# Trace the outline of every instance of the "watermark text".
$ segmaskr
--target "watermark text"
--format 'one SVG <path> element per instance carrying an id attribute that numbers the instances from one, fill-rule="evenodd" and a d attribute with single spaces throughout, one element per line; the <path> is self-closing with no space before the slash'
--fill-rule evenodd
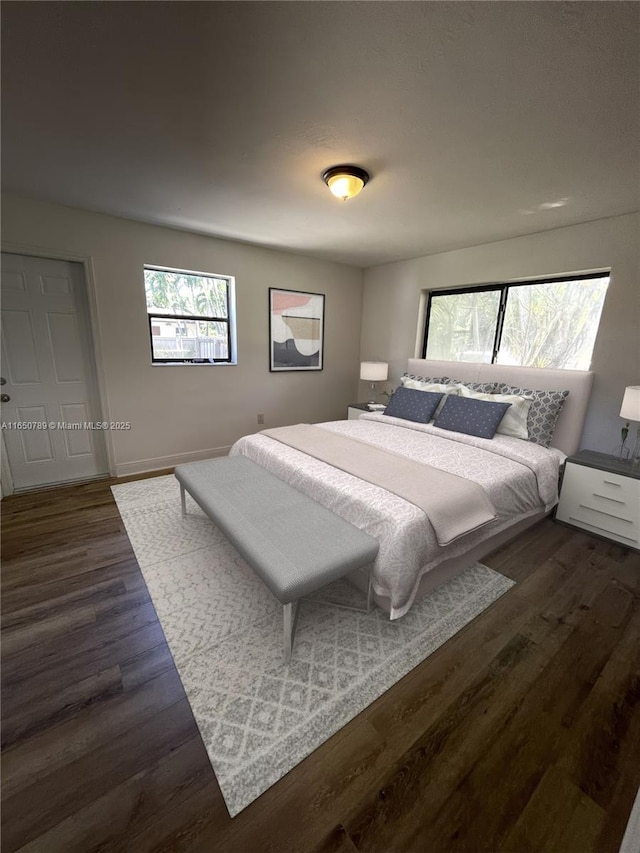
<path id="1" fill-rule="evenodd" d="M 42 421 L 4 421 L 0 423 L 1 430 L 27 431 L 50 430 L 72 431 L 89 430 L 103 431 L 112 430 L 131 430 L 131 422 L 106 421 L 98 422 L 75 422 L 53 421 L 46 422 Z"/>

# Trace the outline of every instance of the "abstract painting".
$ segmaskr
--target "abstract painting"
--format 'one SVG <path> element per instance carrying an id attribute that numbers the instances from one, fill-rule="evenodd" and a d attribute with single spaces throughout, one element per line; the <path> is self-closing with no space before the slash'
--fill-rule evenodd
<path id="1" fill-rule="evenodd" d="M 320 294 L 269 288 L 270 352 L 270 371 L 323 370 L 324 295 Z"/>

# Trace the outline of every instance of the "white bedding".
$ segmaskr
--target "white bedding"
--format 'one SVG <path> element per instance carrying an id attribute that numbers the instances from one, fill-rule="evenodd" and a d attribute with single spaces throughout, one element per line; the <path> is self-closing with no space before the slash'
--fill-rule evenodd
<path id="1" fill-rule="evenodd" d="M 540 511 L 550 509 L 557 501 L 558 470 L 566 455 L 553 448 L 546 449 L 527 441 L 498 435 L 489 440 L 438 429 L 429 424 L 420 424 L 371 412 L 358 419 L 320 424 L 316 426 L 351 436 L 448 472 L 469 478 L 484 488 L 498 515 L 494 522 L 446 547 L 438 545 L 433 528 L 423 512 L 414 505 L 379 487 L 361 480 L 297 450 L 260 434 L 245 436 L 233 445 L 229 455 L 244 454 L 380 541 L 380 550 L 373 567 L 373 585 L 376 593 L 390 598 L 392 620 L 408 612 L 415 596 L 420 577 L 446 559 L 457 556 L 508 526 Z"/>

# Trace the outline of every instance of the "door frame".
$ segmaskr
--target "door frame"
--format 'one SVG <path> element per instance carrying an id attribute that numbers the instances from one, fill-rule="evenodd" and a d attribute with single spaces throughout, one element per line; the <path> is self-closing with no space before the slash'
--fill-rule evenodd
<path id="1" fill-rule="evenodd" d="M 81 256 L 72 252 L 9 242 L 2 242 L 2 253 L 22 255 L 71 262 L 81 264 L 83 268 L 85 290 L 87 298 L 92 350 L 96 371 L 98 402 L 101 411 L 102 421 L 112 421 L 107 390 L 106 375 L 102 355 L 102 340 L 94 269 L 92 256 Z M 2 491 L 5 496 L 13 493 L 13 484 L 9 469 L 3 439 L 2 454 Z M 106 430 L 102 432 L 105 441 L 109 474 L 112 477 L 116 476 L 115 456 L 111 432 Z M 5 484 L 5 468 L 11 481 Z M 5 489 L 5 485 L 10 486 L 11 490 Z"/>
<path id="2" fill-rule="evenodd" d="M 8 457 L 4 437 L 4 431 L 0 431 L 0 500 L 14 493 L 13 478 L 8 462 Z"/>

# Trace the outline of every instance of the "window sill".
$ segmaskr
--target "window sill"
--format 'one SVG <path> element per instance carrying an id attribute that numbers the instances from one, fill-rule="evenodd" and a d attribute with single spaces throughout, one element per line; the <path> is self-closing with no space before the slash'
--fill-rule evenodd
<path id="1" fill-rule="evenodd" d="M 223 367 L 236 366 L 238 361 L 234 361 L 232 362 L 152 362 L 150 366 L 159 368 L 170 367 Z"/>

